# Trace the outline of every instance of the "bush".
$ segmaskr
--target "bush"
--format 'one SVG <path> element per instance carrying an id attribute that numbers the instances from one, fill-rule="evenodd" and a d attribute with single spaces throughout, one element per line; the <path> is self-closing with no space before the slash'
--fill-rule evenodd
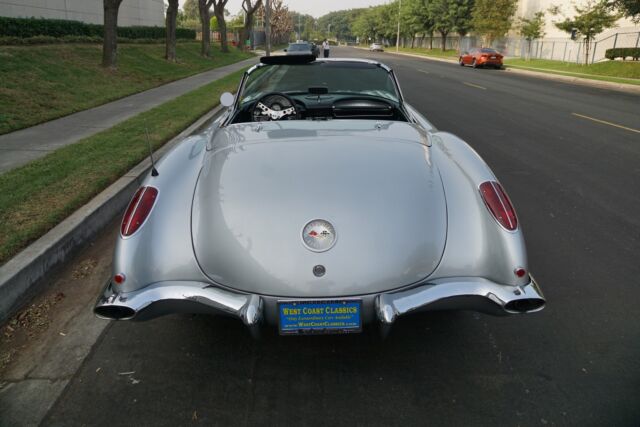
<path id="1" fill-rule="evenodd" d="M 31 18 L 16 18 L 0 17 L 0 38 L 31 38 L 45 36 L 55 38 L 71 36 L 86 37 L 97 37 L 101 39 L 104 33 L 103 25 L 85 23 L 78 21 Z M 164 39 L 166 36 L 165 27 L 153 27 L 136 26 L 132 27 L 118 27 L 118 36 L 127 39 Z M 195 39 L 195 30 L 179 28 L 175 31 L 177 39 Z"/>
<path id="2" fill-rule="evenodd" d="M 624 61 L 627 57 L 631 57 L 632 59 L 637 61 L 640 57 L 640 48 L 616 48 L 612 49 L 607 49 L 605 53 L 605 57 L 611 60 L 618 58 L 622 58 Z"/>

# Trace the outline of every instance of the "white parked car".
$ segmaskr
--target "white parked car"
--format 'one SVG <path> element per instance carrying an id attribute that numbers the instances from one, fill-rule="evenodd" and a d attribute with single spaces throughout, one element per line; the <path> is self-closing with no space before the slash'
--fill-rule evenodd
<path id="1" fill-rule="evenodd" d="M 374 43 L 370 45 L 369 50 L 372 51 L 376 51 L 383 52 L 384 50 L 384 48 L 382 44 L 378 43 Z"/>

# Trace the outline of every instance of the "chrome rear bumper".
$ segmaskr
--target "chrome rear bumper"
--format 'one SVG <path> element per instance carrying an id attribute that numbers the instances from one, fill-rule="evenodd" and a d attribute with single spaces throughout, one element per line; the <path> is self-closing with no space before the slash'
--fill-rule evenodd
<path id="1" fill-rule="evenodd" d="M 216 287 L 206 283 L 172 281 L 152 284 L 139 290 L 127 293 L 119 293 L 113 284 L 109 283 L 95 305 L 94 312 L 100 318 L 116 320 L 146 320 L 172 313 L 201 313 L 226 315 L 238 318 L 253 331 L 263 322 L 277 324 L 277 301 L 296 299 L 242 293 Z M 362 300 L 362 318 L 365 323 L 377 322 L 386 327 L 391 326 L 399 316 L 425 311 L 444 310 L 472 310 L 494 315 L 507 315 L 536 312 L 544 308 L 546 301 L 533 277 L 525 286 L 513 286 L 501 285 L 482 278 L 453 278 L 436 280 L 407 289 L 394 292 L 360 296 Z M 340 297 L 324 298 L 301 298 L 297 300 L 339 299 Z"/>

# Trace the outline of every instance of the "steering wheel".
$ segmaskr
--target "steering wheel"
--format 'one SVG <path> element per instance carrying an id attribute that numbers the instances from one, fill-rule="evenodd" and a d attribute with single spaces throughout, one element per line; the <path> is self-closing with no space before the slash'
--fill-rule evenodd
<path id="1" fill-rule="evenodd" d="M 289 120 L 294 120 L 299 119 L 300 115 L 299 111 L 295 108 L 295 104 L 291 98 L 283 93 L 273 92 L 264 95 L 255 102 L 252 113 L 253 121 Z"/>

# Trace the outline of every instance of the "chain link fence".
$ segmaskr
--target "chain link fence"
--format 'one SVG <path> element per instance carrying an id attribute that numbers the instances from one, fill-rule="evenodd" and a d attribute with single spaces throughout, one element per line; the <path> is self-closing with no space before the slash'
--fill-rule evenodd
<path id="1" fill-rule="evenodd" d="M 546 59 L 577 63 L 581 64 L 585 62 L 585 41 L 575 41 L 565 38 L 550 38 L 534 40 L 530 42 L 524 39 L 515 37 L 509 37 L 494 41 L 491 46 L 497 49 L 506 56 L 537 59 Z M 640 47 L 640 31 L 633 32 L 620 32 L 592 42 L 590 48 L 588 62 L 593 63 L 603 60 L 607 49 L 629 47 Z M 483 45 L 480 37 L 466 37 L 452 36 L 446 38 L 445 46 L 447 50 L 467 51 L 471 48 Z M 431 37 L 425 37 L 405 38 L 401 39 L 401 46 L 406 47 L 442 49 L 443 42 L 441 37 L 437 36 Z"/>

